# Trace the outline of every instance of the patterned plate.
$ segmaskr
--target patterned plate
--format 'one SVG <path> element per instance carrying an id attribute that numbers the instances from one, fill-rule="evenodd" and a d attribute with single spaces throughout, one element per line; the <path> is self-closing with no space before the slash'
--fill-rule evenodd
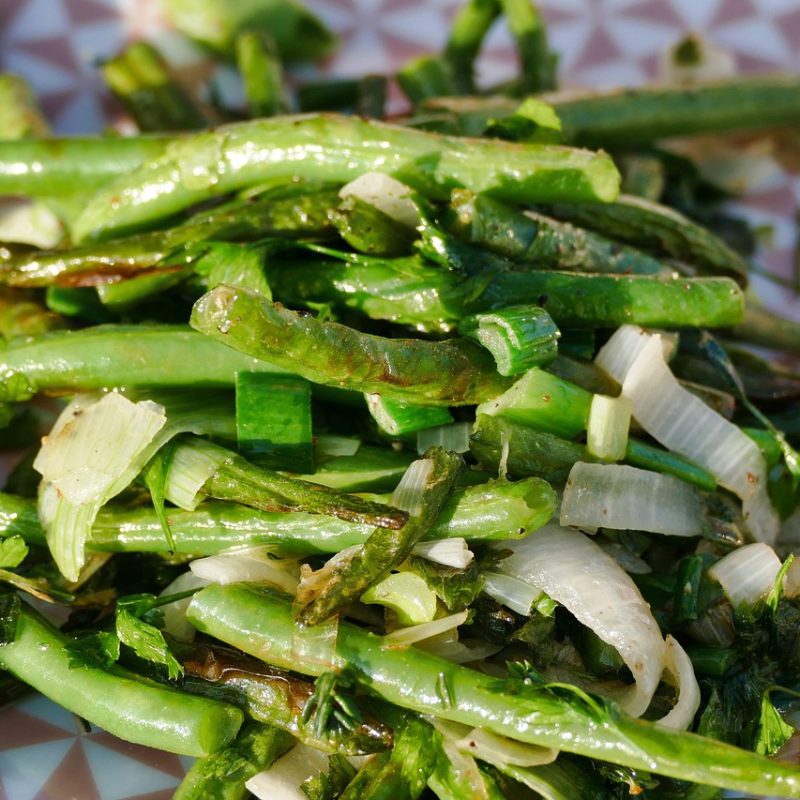
<path id="1" fill-rule="evenodd" d="M 560 76 L 566 85 L 604 86 L 642 83 L 656 76 L 660 53 L 688 32 L 695 31 L 732 53 L 739 71 L 800 70 L 800 4 L 792 0 L 540 0 L 549 24 L 552 46 L 560 55 Z M 168 30 L 156 0 L 0 0 L 0 69 L 22 73 L 32 82 L 55 129 L 63 134 L 95 131 L 120 118 L 119 109 L 104 91 L 93 64 L 137 38 L 152 40 L 187 75 L 206 73 L 200 53 Z M 129 744 L 98 730 L 85 731 L 75 717 L 36 695 L 0 712 L 0 800 L 169 800 L 190 760 Z M 309 0 L 308 4 L 342 37 L 339 52 L 322 67 L 324 73 L 340 76 L 393 71 L 410 57 L 442 47 L 457 0 Z M 795 239 L 794 210 L 800 198 L 800 179 L 770 170 L 741 207 L 755 221 L 773 226 L 771 246 L 759 259 L 774 274 L 791 279 Z M 489 37 L 480 66 L 481 79 L 493 82 L 511 74 L 515 58 L 508 33 L 498 26 Z M 755 288 L 768 305 L 800 317 L 800 303 L 767 278 L 754 278 Z"/>

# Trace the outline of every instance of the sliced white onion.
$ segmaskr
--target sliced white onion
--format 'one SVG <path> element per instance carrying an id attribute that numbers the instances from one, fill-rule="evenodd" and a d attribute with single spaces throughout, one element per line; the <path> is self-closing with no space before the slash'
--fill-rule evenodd
<path id="1" fill-rule="evenodd" d="M 178 444 L 173 451 L 166 477 L 164 489 L 165 498 L 179 508 L 190 511 L 196 509 L 203 498 L 202 488 L 223 463 L 231 459 L 232 452 L 199 437 L 191 437 L 191 443 L 186 445 Z"/>
<path id="2" fill-rule="evenodd" d="M 383 637 L 385 644 L 391 646 L 407 646 L 450 631 L 464 624 L 469 615 L 466 610 L 425 623 L 396 630 Z"/>
<path id="3" fill-rule="evenodd" d="M 189 604 L 192 599 L 192 595 L 160 606 L 159 608 L 163 616 L 163 629 L 178 641 L 187 642 L 192 642 L 196 634 L 196 629 L 188 620 L 186 613 Z M 158 596 L 163 597 L 202 587 L 208 585 L 209 581 L 195 575 L 189 570 L 176 577 Z"/>
<path id="4" fill-rule="evenodd" d="M 747 610 L 766 598 L 774 585 L 781 567 L 781 561 L 769 545 L 760 542 L 743 546 L 725 555 L 708 570 L 708 575 L 719 582 L 735 610 Z"/>
<path id="5" fill-rule="evenodd" d="M 303 744 L 296 744 L 291 750 L 273 763 L 270 768 L 248 779 L 245 784 L 246 788 L 260 800 L 309 800 L 299 786 L 306 780 L 328 771 L 328 759 L 326 753 Z"/>
<path id="6" fill-rule="evenodd" d="M 85 562 L 85 543 L 99 509 L 132 481 L 161 443 L 157 436 L 167 422 L 164 407 L 150 401 L 134 403 L 113 391 L 100 397 L 90 396 L 76 398 L 62 413 L 48 436 L 44 437 L 33 466 L 42 476 L 38 501 L 38 511 L 51 553 L 62 574 L 70 581 L 76 581 Z"/>
<path id="7" fill-rule="evenodd" d="M 786 573 L 783 585 L 783 595 L 788 599 L 794 598 L 800 595 L 800 559 L 795 558 L 790 565 Z"/>
<path id="8" fill-rule="evenodd" d="M 606 528 L 621 530 L 633 529 L 685 537 L 701 535 L 702 531 L 702 502 L 699 494 L 695 488 L 676 477 L 624 465 L 576 462 L 571 469 L 562 498 L 560 514 L 560 525 L 589 529 Z"/>
<path id="9" fill-rule="evenodd" d="M 495 600 L 518 614 L 529 616 L 534 603 L 542 594 L 540 589 L 523 580 L 497 572 L 487 572 L 482 573 L 484 580 L 483 591 Z"/>
<path id="10" fill-rule="evenodd" d="M 433 463 L 431 459 L 418 459 L 410 464 L 391 496 L 390 505 L 407 512 L 413 516 L 418 516 L 422 510 L 422 500 L 427 481 L 433 469 Z"/>
<path id="11" fill-rule="evenodd" d="M 556 529 L 549 527 L 521 540 L 503 542 L 501 546 L 514 551 L 498 565 L 502 572 L 530 584 L 564 606 L 583 624 L 590 628 L 604 641 L 616 648 L 635 680 L 634 686 L 624 690 L 619 700 L 627 712 L 637 717 L 646 710 L 658 685 L 664 664 L 665 646 L 657 622 L 633 581 L 607 554 L 585 535 L 569 529 Z"/>
<path id="12" fill-rule="evenodd" d="M 460 749 L 479 759 L 495 766 L 514 765 L 524 767 L 533 767 L 551 763 L 557 758 L 558 750 L 521 743 L 480 728 L 474 728 L 459 740 L 457 744 Z"/>
<path id="13" fill-rule="evenodd" d="M 280 562 L 273 561 L 269 557 L 270 548 L 262 546 L 232 550 L 196 560 L 190 563 L 190 569 L 195 576 L 212 583 L 225 584 L 240 582 L 249 582 L 264 583 L 276 586 L 293 595 L 300 583 L 297 577 L 279 566 Z M 295 561 L 288 561 L 283 564 L 294 565 Z"/>
<path id="14" fill-rule="evenodd" d="M 345 457 L 355 455 L 359 449 L 362 442 L 359 437 L 344 436 L 329 434 L 320 434 L 315 437 L 315 455 L 318 460 L 325 460 L 343 456 Z"/>
<path id="15" fill-rule="evenodd" d="M 638 356 L 650 340 L 650 335 L 637 325 L 624 325 L 615 332 L 604 346 L 600 348 L 594 362 L 619 384 L 622 384 L 629 370 Z M 664 358 L 668 357 L 671 346 L 668 340 L 663 340 L 662 345 L 665 349 Z"/>
<path id="16" fill-rule="evenodd" d="M 500 651 L 503 646 L 484 641 L 476 640 L 460 641 L 458 630 L 454 628 L 446 632 L 420 641 L 415 645 L 420 649 L 454 663 L 467 663 L 481 661 Z"/>
<path id="17" fill-rule="evenodd" d="M 680 730 L 688 729 L 700 704 L 701 698 L 699 687 L 690 658 L 677 640 L 668 633 L 665 641 L 666 645 L 664 673 L 670 683 L 676 687 L 677 693 L 677 700 L 672 709 L 658 721 L 661 726 Z"/>
<path id="18" fill-rule="evenodd" d="M 657 65 L 657 73 L 660 80 L 666 83 L 680 83 L 704 81 L 714 81 L 735 76 L 737 69 L 735 60 L 732 52 L 692 33 L 689 44 L 693 44 L 697 54 L 696 60 L 687 63 L 685 59 L 681 59 L 679 48 L 686 46 L 686 40 L 681 41 L 660 54 Z"/>
<path id="19" fill-rule="evenodd" d="M 338 193 L 341 198 L 353 196 L 373 206 L 388 216 L 405 226 L 411 228 L 416 228 L 420 221 L 418 209 L 410 197 L 411 189 L 391 176 L 378 172 L 367 172 L 342 187 Z"/>
<path id="20" fill-rule="evenodd" d="M 466 453 L 469 449 L 469 444 L 472 427 L 471 423 L 465 422 L 455 422 L 422 430 L 417 433 L 417 451 L 421 454 L 433 446 L 440 446 L 449 451 L 460 453 Z"/>
<path id="21" fill-rule="evenodd" d="M 413 550 L 414 555 L 440 564 L 458 569 L 466 569 L 474 559 L 474 554 L 469 548 L 465 539 L 457 537 L 438 540 L 421 542 L 416 545 Z"/>
<path id="22" fill-rule="evenodd" d="M 774 542 L 779 528 L 779 520 L 768 499 L 765 461 L 757 445 L 735 425 L 710 408 L 700 399 L 681 386 L 664 360 L 661 336 L 640 331 L 641 338 L 635 340 L 636 356 L 624 375 L 620 371 L 614 376 L 623 381 L 623 394 L 631 399 L 634 415 L 645 430 L 665 447 L 681 454 L 709 470 L 721 485 L 738 495 L 742 499 L 744 516 L 753 537 L 759 541 Z M 615 347 L 624 347 L 631 337 L 630 332 L 615 340 L 619 331 L 608 341 L 605 361 L 623 362 L 615 351 Z M 641 346 L 641 339 L 647 340 L 645 345 Z"/>

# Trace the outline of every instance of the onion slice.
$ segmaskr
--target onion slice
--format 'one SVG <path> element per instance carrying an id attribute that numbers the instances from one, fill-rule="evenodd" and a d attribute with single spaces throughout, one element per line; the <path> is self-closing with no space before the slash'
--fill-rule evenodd
<path id="1" fill-rule="evenodd" d="M 669 676 L 668 681 L 677 687 L 677 701 L 671 710 L 657 722 L 662 726 L 682 731 L 688 729 L 700 704 L 701 698 L 699 687 L 690 658 L 677 640 L 669 634 L 666 636 L 665 675 Z"/>
<path id="2" fill-rule="evenodd" d="M 661 336 L 627 326 L 614 333 L 597 359 L 600 365 L 613 365 L 615 378 L 623 383 L 622 393 L 631 400 L 635 417 L 645 430 L 665 447 L 686 457 L 709 470 L 723 487 L 735 493 L 742 500 L 744 516 L 751 534 L 758 541 L 775 542 L 779 528 L 779 520 L 768 498 L 765 461 L 756 443 L 742 431 L 680 385 L 665 362 Z M 617 351 L 632 348 L 638 353 L 631 362 Z"/>
<path id="3" fill-rule="evenodd" d="M 701 497 L 695 488 L 675 477 L 624 465 L 576 462 L 569 474 L 563 495 L 560 514 L 560 525 L 595 530 L 602 527 L 619 530 L 632 529 L 685 537 L 701 535 L 703 526 L 703 507 Z"/>
<path id="4" fill-rule="evenodd" d="M 781 561 L 771 547 L 764 543 L 753 543 L 734 550 L 723 557 L 708 570 L 709 575 L 720 583 L 734 610 L 738 612 L 746 612 L 758 603 L 765 599 L 774 586 L 781 568 Z"/>
<path id="5" fill-rule="evenodd" d="M 666 654 L 664 640 L 648 605 L 631 579 L 599 546 L 576 530 L 548 528 L 522 540 L 502 543 L 502 547 L 514 551 L 498 565 L 502 572 L 536 587 L 568 609 L 580 622 L 593 630 L 602 640 L 615 647 L 634 677 L 635 685 L 625 690 L 618 699 L 626 711 L 634 716 L 639 716 L 646 710 L 660 681 Z"/>

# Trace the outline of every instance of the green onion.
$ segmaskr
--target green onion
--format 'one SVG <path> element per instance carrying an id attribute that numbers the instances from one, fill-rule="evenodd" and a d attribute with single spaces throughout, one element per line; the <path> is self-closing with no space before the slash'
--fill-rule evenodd
<path id="1" fill-rule="evenodd" d="M 365 394 L 368 410 L 380 429 L 391 436 L 402 436 L 433 427 L 446 425 L 452 421 L 452 416 L 446 408 L 420 405 L 383 397 L 378 394 Z"/>
<path id="2" fill-rule="evenodd" d="M 492 312 L 480 313 L 463 318 L 459 324 L 459 333 L 477 341 L 489 350 L 497 363 L 498 372 L 505 376 L 521 374 L 532 367 L 545 365 L 555 360 L 558 352 L 557 343 L 560 333 L 549 314 L 542 307 L 530 306 L 512 306 Z"/>
<path id="3" fill-rule="evenodd" d="M 236 402 L 237 436 L 240 451 L 246 457 L 264 466 L 301 473 L 310 473 L 314 471 L 314 461 L 311 418 L 310 383 L 300 377 L 241 372 L 236 375 Z"/>
<path id="4" fill-rule="evenodd" d="M 603 460 L 614 461 L 622 460 L 626 455 L 631 416 L 631 401 L 625 397 L 616 398 L 595 394 L 592 399 L 587 426 L 587 449 L 589 453 Z"/>

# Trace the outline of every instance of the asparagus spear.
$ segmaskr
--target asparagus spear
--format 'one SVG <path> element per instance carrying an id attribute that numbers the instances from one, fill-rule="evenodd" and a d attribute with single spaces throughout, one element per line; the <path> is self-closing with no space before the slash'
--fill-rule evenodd
<path id="1" fill-rule="evenodd" d="M 244 784 L 249 778 L 266 769 L 294 744 L 291 735 L 274 726 L 253 722 L 247 722 L 234 742 L 225 749 L 197 761 L 192 765 L 173 795 L 173 800 L 243 800 L 248 794 Z"/>
<path id="2" fill-rule="evenodd" d="M 658 274 L 663 268 L 661 263 L 644 252 L 618 243 L 593 232 L 531 211 L 523 212 L 490 197 L 460 190 L 454 192 L 451 200 L 449 224 L 450 230 L 471 243 L 479 245 L 522 264 L 528 264 L 539 269 L 550 268 L 589 272 L 632 274 Z"/>
<path id="3" fill-rule="evenodd" d="M 100 190 L 73 225 L 75 239 L 108 238 L 155 224 L 190 205 L 269 180 L 299 176 L 345 183 L 372 169 L 391 173 L 424 193 L 441 197 L 457 186 L 493 193 L 508 200 L 522 202 L 594 199 L 607 202 L 616 196 L 620 175 L 607 155 L 554 146 L 524 145 L 488 140 L 448 138 L 383 123 L 333 115 L 299 115 L 230 125 L 175 140 L 165 154 Z M 318 142 L 326 142 L 322 153 Z"/>
<path id="4" fill-rule="evenodd" d="M 627 243 L 658 255 L 669 256 L 703 271 L 735 277 L 742 284 L 746 283 L 748 267 L 744 259 L 708 230 L 671 208 L 635 196 L 622 195 L 611 205 L 592 204 L 558 205 L 551 209 L 553 215 L 617 240 Z"/>
<path id="5" fill-rule="evenodd" d="M 507 381 L 496 372 L 491 357 L 478 346 L 466 340 L 450 340 L 435 342 L 413 339 L 390 339 L 363 333 L 337 323 L 323 322 L 309 316 L 303 316 L 268 302 L 254 293 L 219 285 L 195 304 L 191 320 L 193 327 L 213 338 L 256 358 L 265 358 L 294 371 L 313 382 L 437 405 L 457 405 L 473 403 L 496 395 L 506 387 Z"/>
<path id="6" fill-rule="evenodd" d="M 612 702 L 531 684 L 519 678 L 500 679 L 452 663 L 412 647 L 405 649 L 387 647 L 383 639 L 346 623 L 339 624 L 335 643 L 312 635 L 293 621 L 290 599 L 242 584 L 207 587 L 194 596 L 188 610 L 189 619 L 200 630 L 278 666 L 290 667 L 306 674 L 319 674 L 330 667 L 348 670 L 365 688 L 402 707 L 475 726 L 531 744 L 555 748 L 685 780 L 744 791 L 790 797 L 800 795 L 800 771 L 794 766 L 689 733 L 679 732 L 628 717 Z"/>
<path id="7" fill-rule="evenodd" d="M 314 483 L 260 467 L 230 450 L 190 436 L 177 443 L 171 455 L 171 469 L 175 468 L 176 460 L 181 454 L 190 460 L 200 442 L 204 451 L 214 450 L 213 458 L 220 463 L 201 490 L 210 497 L 236 502 L 266 511 L 300 511 L 327 515 L 358 523 L 394 529 L 401 528 L 408 519 L 407 513 L 387 505 L 373 502 Z"/>
<path id="8" fill-rule="evenodd" d="M 419 510 L 412 511 L 407 522 L 399 531 L 391 532 L 384 528 L 376 528 L 358 549 L 336 559 L 335 564 L 327 565 L 317 575 L 304 579 L 298 591 L 298 599 L 301 605 L 297 618 L 306 625 L 318 624 L 356 600 L 372 585 L 405 560 L 419 541 L 424 538 L 439 516 L 454 485 L 463 462 L 460 456 L 436 447 L 426 452 L 422 460 L 409 468 L 425 465 L 429 467 L 418 498 Z"/>

